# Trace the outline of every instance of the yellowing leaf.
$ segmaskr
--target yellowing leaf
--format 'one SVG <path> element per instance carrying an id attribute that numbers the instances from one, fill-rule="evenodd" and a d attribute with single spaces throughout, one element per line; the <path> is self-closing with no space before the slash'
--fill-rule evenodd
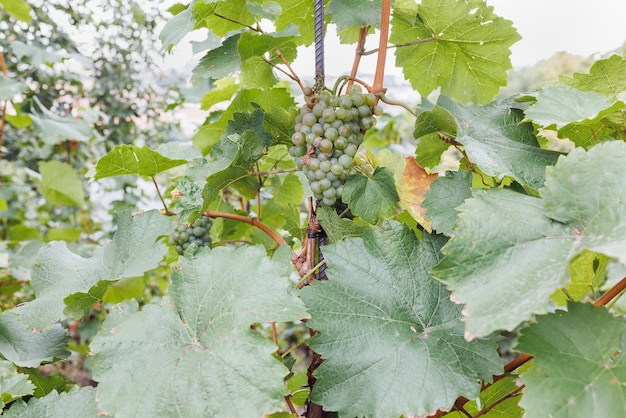
<path id="1" fill-rule="evenodd" d="M 427 209 L 422 206 L 425 198 L 425 194 L 430 190 L 431 183 L 438 178 L 438 174 L 429 174 L 417 163 L 413 157 L 407 157 L 405 160 L 406 164 L 402 176 L 401 183 L 398 189 L 398 193 L 402 204 L 413 218 L 430 233 L 432 232 L 431 221 L 424 218 Z"/>

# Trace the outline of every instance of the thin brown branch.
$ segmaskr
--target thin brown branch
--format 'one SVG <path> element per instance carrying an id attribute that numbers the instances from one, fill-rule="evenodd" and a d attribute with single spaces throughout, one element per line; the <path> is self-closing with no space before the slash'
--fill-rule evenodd
<path id="1" fill-rule="evenodd" d="M 354 57 L 352 67 L 350 73 L 350 80 L 352 80 L 355 79 L 357 74 L 360 63 L 360 61 L 364 51 L 366 38 L 369 26 L 364 26 L 360 28 L 360 29 Z M 352 84 L 352 81 L 349 81 L 348 85 Z"/>
<path id="2" fill-rule="evenodd" d="M 297 415 L 297 411 L 293 403 L 292 403 L 290 395 L 284 397 L 286 403 L 291 413 Z"/>
<path id="3" fill-rule="evenodd" d="M 164 200 L 160 191 L 160 189 L 156 181 L 154 176 L 151 176 L 152 181 L 156 189 L 158 196 L 162 203 L 164 208 L 164 215 L 169 215 L 171 214 Z"/>
<path id="4" fill-rule="evenodd" d="M 293 69 L 282 53 L 277 49 L 273 50 L 275 51 L 276 55 L 280 58 L 283 63 L 289 70 L 291 72 L 291 76 L 290 76 L 293 80 L 297 82 L 302 91 L 304 92 L 305 88 L 296 72 Z"/>
<path id="5" fill-rule="evenodd" d="M 233 23 L 240 25 L 258 33 L 264 33 L 261 29 L 253 27 L 233 19 L 223 15 L 216 13 L 214 13 L 214 17 L 215 16 Z"/>
<path id="6" fill-rule="evenodd" d="M 380 92 L 384 92 L 383 81 L 384 83 L 384 72 L 386 60 L 387 47 L 387 43 L 389 35 L 390 11 L 391 9 L 391 0 L 382 0 L 381 22 L 379 44 L 379 50 L 377 60 L 376 70 L 373 83 L 373 89 L 372 93 L 376 94 Z"/>
<path id="7" fill-rule="evenodd" d="M 626 277 L 620 280 L 620 281 L 594 302 L 593 305 L 597 307 L 601 307 L 606 305 L 625 290 L 626 290 Z"/>
<path id="8" fill-rule="evenodd" d="M 208 210 L 203 213 L 207 216 L 215 218 L 222 218 L 234 220 L 250 224 L 256 227 L 264 232 L 269 236 L 275 241 L 277 245 L 287 245 L 287 242 L 281 237 L 276 232 L 266 225 L 262 223 L 257 219 L 235 214 L 221 212 L 211 211 Z"/>
<path id="9" fill-rule="evenodd" d="M 278 338 L 277 333 L 276 322 L 272 322 L 271 324 L 273 341 L 274 344 L 277 348 L 276 354 L 279 355 L 280 355 L 280 351 L 278 347 Z"/>

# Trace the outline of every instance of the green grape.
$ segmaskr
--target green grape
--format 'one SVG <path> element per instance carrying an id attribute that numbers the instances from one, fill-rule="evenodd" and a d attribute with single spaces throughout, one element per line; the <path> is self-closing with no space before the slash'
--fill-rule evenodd
<path id="1" fill-rule="evenodd" d="M 346 178 L 353 172 L 355 164 L 354 158 L 364 138 L 365 131 L 375 125 L 376 121 L 374 115 L 382 114 L 382 108 L 376 104 L 378 99 L 374 94 L 365 92 L 359 84 L 353 84 L 347 90 L 346 94 L 336 96 L 325 90 L 315 96 L 309 95 L 307 104 L 303 106 L 295 119 L 295 127 L 292 137 L 293 146 L 288 151 L 295 158 L 296 164 L 307 178 L 316 199 L 327 205 L 333 205 L 341 198 Z M 370 164 L 363 167 L 358 166 L 360 172 L 368 172 L 374 169 Z"/>
<path id="2" fill-rule="evenodd" d="M 169 244 L 174 247 L 178 254 L 182 255 L 187 248 L 194 244 L 201 247 L 206 246 L 211 247 L 212 243 L 209 232 L 212 225 L 212 221 L 208 216 L 203 216 L 188 224 L 175 222 L 174 231 L 170 235 L 168 239 Z"/>

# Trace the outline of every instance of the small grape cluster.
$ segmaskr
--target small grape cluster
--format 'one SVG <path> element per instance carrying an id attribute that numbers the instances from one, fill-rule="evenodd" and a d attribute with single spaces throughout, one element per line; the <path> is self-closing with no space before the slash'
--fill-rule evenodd
<path id="1" fill-rule="evenodd" d="M 307 101 L 296 118 L 295 131 L 291 138 L 293 145 L 288 152 L 295 158 L 296 164 L 308 178 L 311 189 L 316 199 L 330 206 L 341 200 L 344 184 L 354 165 L 353 159 L 359 146 L 363 142 L 364 132 L 376 125 L 375 116 L 382 115 L 382 108 L 376 104 L 377 98 L 373 93 L 363 93 L 361 86 L 354 84 L 348 88 L 348 94 L 332 95 L 328 91 L 323 91 L 316 95 L 307 97 Z"/>
<path id="2" fill-rule="evenodd" d="M 175 247 L 178 254 L 182 255 L 187 248 L 194 243 L 200 247 L 208 246 L 210 248 L 212 245 L 212 241 L 210 235 L 210 229 L 212 225 L 212 219 L 207 216 L 202 216 L 190 223 L 180 223 L 176 222 L 174 230 L 169 237 L 169 244 Z"/>

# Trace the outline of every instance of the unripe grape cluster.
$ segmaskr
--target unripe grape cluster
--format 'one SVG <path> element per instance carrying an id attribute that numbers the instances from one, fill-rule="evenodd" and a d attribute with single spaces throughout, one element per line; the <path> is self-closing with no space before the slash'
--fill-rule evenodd
<path id="1" fill-rule="evenodd" d="M 212 246 L 212 241 L 210 235 L 210 229 L 212 225 L 212 219 L 207 216 L 202 216 L 190 223 L 175 223 L 174 231 L 169 234 L 169 244 L 175 247 L 178 254 L 182 255 L 187 248 L 194 243 L 199 247 Z"/>
<path id="2" fill-rule="evenodd" d="M 359 146 L 363 142 L 364 132 L 376 125 L 375 116 L 382 115 L 382 108 L 376 104 L 377 98 L 373 93 L 363 93 L 361 86 L 355 84 L 348 87 L 348 94 L 336 96 L 324 90 L 316 96 L 307 97 L 307 102 L 302 108 L 295 120 L 295 132 L 291 137 L 293 145 L 288 152 L 295 158 L 296 164 L 308 178 L 311 189 L 316 199 L 330 206 L 341 200 L 344 184 L 354 165 L 353 159 Z"/>

